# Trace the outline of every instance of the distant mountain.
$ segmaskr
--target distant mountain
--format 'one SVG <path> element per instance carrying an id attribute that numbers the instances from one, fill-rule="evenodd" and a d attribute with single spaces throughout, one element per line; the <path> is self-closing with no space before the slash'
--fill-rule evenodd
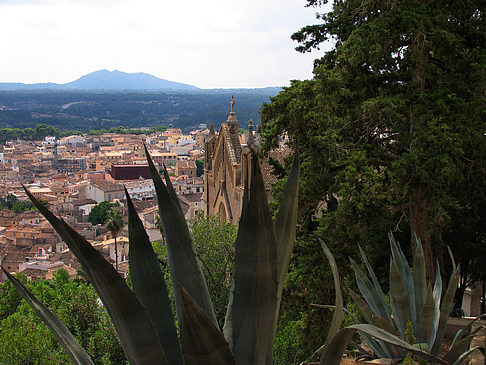
<path id="1" fill-rule="evenodd" d="M 75 81 L 63 84 L 47 83 L 30 84 L 14 83 L 0 83 L 0 90 L 34 90 L 38 89 L 65 90 L 138 90 L 136 91 L 151 90 L 194 91 L 200 89 L 191 85 L 166 80 L 144 73 L 127 73 L 115 70 L 113 71 L 103 70 L 99 70 L 81 77 Z"/>
<path id="2" fill-rule="evenodd" d="M 81 77 L 75 81 L 69 83 L 63 84 L 63 88 L 88 90 L 92 89 L 103 90 L 197 90 L 198 88 L 194 86 L 161 79 L 146 73 L 127 73 L 116 70 L 112 71 L 104 70 L 100 70 Z"/>

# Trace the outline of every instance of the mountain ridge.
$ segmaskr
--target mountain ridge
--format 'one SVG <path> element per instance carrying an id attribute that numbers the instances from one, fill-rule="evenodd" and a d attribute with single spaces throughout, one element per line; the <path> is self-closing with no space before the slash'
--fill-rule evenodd
<path id="1" fill-rule="evenodd" d="M 0 83 L 0 90 L 40 90 L 44 89 L 55 90 L 105 90 L 109 91 L 122 90 L 152 91 L 157 90 L 186 91 L 194 91 L 202 89 L 192 85 L 162 79 L 146 73 L 141 72 L 135 73 L 128 73 L 116 70 L 111 71 L 103 69 L 82 76 L 74 81 L 62 84 L 52 83 L 50 82 L 29 84 L 12 82 L 12 83 Z"/>

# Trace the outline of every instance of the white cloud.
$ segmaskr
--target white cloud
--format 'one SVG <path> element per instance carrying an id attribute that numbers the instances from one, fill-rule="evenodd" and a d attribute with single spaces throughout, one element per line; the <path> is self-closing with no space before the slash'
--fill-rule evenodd
<path id="1" fill-rule="evenodd" d="M 314 10 L 304 8 L 304 2 L 292 0 L 249 0 L 245 1 L 225 0 L 189 0 L 180 2 L 153 0 L 80 0 L 57 0 L 27 1 L 17 3 L 0 1 L 0 29 L 4 51 L 0 61 L 0 82 L 69 82 L 82 75 L 100 69 L 117 69 L 127 72 L 146 72 L 165 79 L 192 84 L 203 88 L 222 87 L 258 87 L 288 84 L 289 79 L 312 77 L 312 62 L 320 53 L 302 55 L 292 50 L 296 45 L 289 36 L 303 26 L 315 22 Z"/>

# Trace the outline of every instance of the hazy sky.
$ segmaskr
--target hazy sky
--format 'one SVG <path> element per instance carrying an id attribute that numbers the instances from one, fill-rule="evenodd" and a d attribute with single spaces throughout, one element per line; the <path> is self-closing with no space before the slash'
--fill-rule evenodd
<path id="1" fill-rule="evenodd" d="M 0 30 L 3 51 L 0 60 L 0 82 L 49 82 L 63 83 L 72 81 L 85 74 L 101 69 L 118 70 L 126 72 L 145 72 L 164 79 L 191 84 L 203 88 L 258 87 L 288 85 L 290 79 L 306 79 L 312 77 L 312 61 L 322 54 L 322 50 L 307 54 L 301 54 L 293 50 L 297 44 L 290 39 L 291 34 L 306 25 L 316 23 L 315 15 L 316 9 L 304 7 L 305 0 L 0 0 Z"/>

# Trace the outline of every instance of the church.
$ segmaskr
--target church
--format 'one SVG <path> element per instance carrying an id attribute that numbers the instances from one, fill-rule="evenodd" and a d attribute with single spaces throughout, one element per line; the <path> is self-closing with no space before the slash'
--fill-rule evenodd
<path id="1" fill-rule="evenodd" d="M 218 134 L 215 133 L 214 127 L 211 123 L 209 134 L 205 137 L 205 158 L 204 187 L 204 198 L 207 215 L 219 215 L 220 220 L 232 223 L 237 224 L 241 213 L 241 209 L 244 187 L 244 181 L 248 170 L 249 172 L 250 149 L 254 144 L 253 127 L 251 119 L 249 125 L 249 136 L 247 140 L 247 144 L 241 144 L 238 134 L 239 128 L 238 122 L 234 110 L 235 101 L 232 95 L 231 102 L 231 110 L 226 122 L 222 124 Z"/>

